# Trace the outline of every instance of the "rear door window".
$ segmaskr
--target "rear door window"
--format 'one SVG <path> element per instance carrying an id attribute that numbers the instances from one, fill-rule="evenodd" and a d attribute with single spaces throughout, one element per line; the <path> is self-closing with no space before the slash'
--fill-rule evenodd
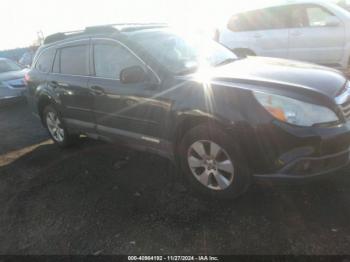
<path id="1" fill-rule="evenodd" d="M 257 27 L 261 30 L 278 29 L 280 29 L 289 28 L 288 11 L 286 7 L 272 7 L 274 8 L 269 8 L 262 10 L 261 14 L 261 18 L 258 25 Z"/>
<path id="2" fill-rule="evenodd" d="M 290 7 L 290 22 L 292 26 L 292 27 L 296 28 L 307 27 L 319 27 L 326 26 L 328 19 L 335 16 L 327 10 L 320 6 L 316 5 L 296 5 Z"/>
<path id="3" fill-rule="evenodd" d="M 231 18 L 228 24 L 228 28 L 234 31 L 240 32 L 245 31 L 255 31 L 264 30 L 279 29 L 288 28 L 288 18 L 287 9 L 284 7 L 274 7 L 270 8 L 252 11 L 247 12 L 235 15 Z"/>
<path id="4" fill-rule="evenodd" d="M 87 45 L 77 45 L 79 46 L 74 46 L 62 48 L 60 51 L 60 73 L 62 74 L 73 75 L 80 75 L 82 76 L 89 75 L 89 65 L 88 61 L 89 53 L 89 49 Z"/>

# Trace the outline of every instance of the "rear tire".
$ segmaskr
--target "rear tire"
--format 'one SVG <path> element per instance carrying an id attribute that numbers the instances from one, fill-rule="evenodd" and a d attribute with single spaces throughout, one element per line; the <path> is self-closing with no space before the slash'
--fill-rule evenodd
<path id="1" fill-rule="evenodd" d="M 70 134 L 67 129 L 58 111 L 51 105 L 49 105 L 44 108 L 43 113 L 43 120 L 48 131 L 53 141 L 59 146 L 63 148 L 65 148 L 75 144 L 79 137 L 77 134 Z"/>
<path id="2" fill-rule="evenodd" d="M 232 199 L 236 198 L 245 192 L 248 188 L 251 182 L 251 176 L 245 160 L 236 141 L 220 129 L 214 126 L 200 125 L 188 131 L 184 136 L 180 144 L 178 152 L 179 154 L 180 165 L 186 179 L 192 188 L 203 195 L 215 198 Z"/>

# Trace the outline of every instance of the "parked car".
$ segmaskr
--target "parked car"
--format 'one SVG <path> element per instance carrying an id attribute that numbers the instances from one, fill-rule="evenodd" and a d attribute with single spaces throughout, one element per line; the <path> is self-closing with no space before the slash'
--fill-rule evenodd
<path id="1" fill-rule="evenodd" d="M 350 13 L 344 9 L 329 1 L 315 0 L 297 0 L 291 1 L 278 2 L 278 4 L 255 10 L 235 14 L 231 17 L 226 25 L 218 30 L 218 36 L 219 42 L 235 52 L 238 56 L 242 57 L 253 55 L 272 57 L 285 58 L 310 62 L 337 68 L 343 70 L 347 70 L 349 65 L 350 51 Z"/>
<path id="2" fill-rule="evenodd" d="M 25 86 L 25 81 L 24 76 L 27 71 L 11 60 L 3 58 L 0 58 L 0 105 L 4 105 L 6 104 L 15 102 L 24 99 L 24 93 L 26 89 Z"/>
<path id="3" fill-rule="evenodd" d="M 350 139 L 350 84 L 344 76 L 335 70 L 324 67 L 280 59 L 254 57 L 239 59 L 230 51 L 214 41 L 188 37 L 165 27 L 135 26 L 93 27 L 77 33 L 58 34 L 48 37 L 38 52 L 33 65 L 27 76 L 28 82 L 29 103 L 57 145 L 64 147 L 71 145 L 82 134 L 92 138 L 112 142 L 118 142 L 133 148 L 159 154 L 170 159 L 181 169 L 189 184 L 200 192 L 219 198 L 237 197 L 245 191 L 254 179 L 277 180 L 294 180 L 309 179 L 331 173 L 348 164 Z"/>
<path id="4" fill-rule="evenodd" d="M 33 61 L 33 59 L 35 55 L 35 53 L 38 48 L 39 47 L 35 45 L 31 45 L 26 52 L 24 52 L 19 61 L 19 64 L 24 67 L 30 67 Z"/>
<path id="5" fill-rule="evenodd" d="M 343 8 L 348 11 L 350 11 L 350 4 L 349 0 L 335 0 L 334 2 L 339 6 Z"/>

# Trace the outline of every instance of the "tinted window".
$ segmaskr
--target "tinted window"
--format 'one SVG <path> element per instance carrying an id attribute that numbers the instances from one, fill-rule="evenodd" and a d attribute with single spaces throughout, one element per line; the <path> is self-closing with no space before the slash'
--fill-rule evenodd
<path id="1" fill-rule="evenodd" d="M 4 59 L 5 60 L 0 60 L 0 73 L 3 73 L 13 71 L 18 71 L 22 70 L 16 63 L 10 60 Z"/>
<path id="2" fill-rule="evenodd" d="M 288 27 L 288 20 L 287 9 L 284 7 L 273 7 L 275 8 L 270 8 L 259 10 L 252 11 L 244 13 L 239 14 L 232 17 L 229 22 L 228 27 L 230 29 L 233 31 L 252 31 L 261 30 L 280 29 Z"/>
<path id="3" fill-rule="evenodd" d="M 238 14 L 240 15 L 236 15 L 232 16 L 228 24 L 228 28 L 233 31 L 237 32 L 244 31 L 250 31 L 251 29 L 251 27 L 247 18 L 247 15 L 243 14 Z"/>
<path id="4" fill-rule="evenodd" d="M 311 6 L 306 8 L 306 12 L 308 20 L 309 26 L 313 27 L 322 26 L 326 26 L 328 19 L 333 16 L 333 15 L 324 9 L 320 7 L 316 6 Z"/>
<path id="5" fill-rule="evenodd" d="M 286 7 L 273 7 L 275 8 L 270 8 L 263 10 L 262 17 L 264 21 L 261 21 L 262 29 L 280 29 L 287 28 L 289 27 L 288 20 L 288 11 Z"/>
<path id="6" fill-rule="evenodd" d="M 124 69 L 131 66 L 140 65 L 140 61 L 126 49 L 119 45 L 115 45 L 99 44 L 94 46 L 94 55 L 95 73 L 97 77 L 102 77 L 115 79 L 119 79 L 120 72 Z"/>
<path id="7" fill-rule="evenodd" d="M 89 70 L 88 69 L 88 48 L 86 45 L 67 47 L 60 50 L 60 71 L 62 74 L 77 75 L 88 75 Z"/>
<path id="8" fill-rule="evenodd" d="M 328 11 L 322 7 L 315 5 L 301 5 L 299 6 L 295 6 L 291 7 L 290 13 L 290 17 L 291 23 L 293 27 L 315 27 L 326 26 L 327 22 L 330 17 L 336 17 Z"/>
<path id="9" fill-rule="evenodd" d="M 308 26 L 308 22 L 305 10 L 302 6 L 294 6 L 296 7 L 291 7 L 290 18 L 292 27 L 306 27 Z"/>
<path id="10" fill-rule="evenodd" d="M 40 71 L 46 73 L 51 71 L 53 61 L 56 50 L 54 49 L 48 49 L 50 50 L 43 51 L 41 55 L 39 57 L 35 67 Z"/>

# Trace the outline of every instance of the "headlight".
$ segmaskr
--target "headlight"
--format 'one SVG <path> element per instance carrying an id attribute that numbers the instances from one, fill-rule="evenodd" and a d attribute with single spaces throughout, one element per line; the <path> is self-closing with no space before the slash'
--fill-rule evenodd
<path id="1" fill-rule="evenodd" d="M 300 126 L 311 126 L 315 124 L 319 124 L 335 122 L 339 120 L 336 114 L 331 110 L 325 107 L 312 104 L 304 102 L 298 100 L 277 95 L 273 95 L 265 93 L 252 91 L 258 102 L 272 115 L 276 118 L 282 121 L 292 124 Z"/>

